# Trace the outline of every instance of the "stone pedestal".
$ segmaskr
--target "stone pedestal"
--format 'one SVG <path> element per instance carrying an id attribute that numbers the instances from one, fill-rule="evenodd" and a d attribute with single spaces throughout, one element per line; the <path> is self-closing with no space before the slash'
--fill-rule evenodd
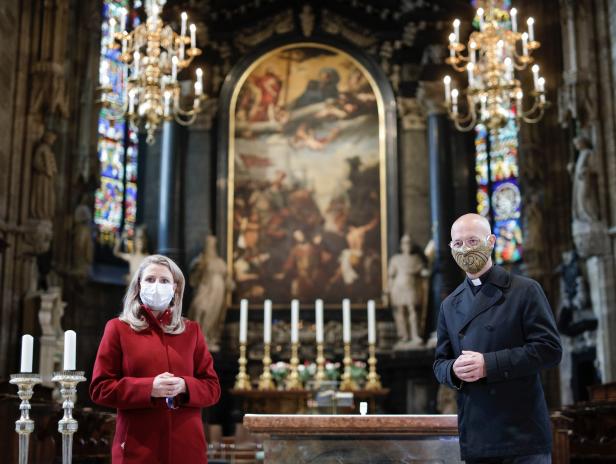
<path id="1" fill-rule="evenodd" d="M 331 463 L 342 464 L 353 463 L 374 464 L 399 464 L 411 462 L 435 462 L 460 463 L 457 426 L 457 415 L 368 415 L 364 416 L 352 415 L 245 415 L 243 424 L 250 432 L 264 435 L 265 462 L 327 464 Z"/>

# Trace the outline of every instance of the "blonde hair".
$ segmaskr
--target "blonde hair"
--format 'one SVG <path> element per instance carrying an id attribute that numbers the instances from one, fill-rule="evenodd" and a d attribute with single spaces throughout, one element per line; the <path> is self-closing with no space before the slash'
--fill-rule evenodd
<path id="1" fill-rule="evenodd" d="M 182 314 L 182 301 L 185 285 L 185 279 L 183 274 L 177 264 L 167 257 L 162 255 L 150 255 L 143 260 L 137 271 L 133 276 L 123 300 L 123 310 L 119 319 L 128 324 L 134 331 L 141 331 L 148 327 L 148 323 L 142 313 L 141 307 L 142 303 L 140 297 L 140 283 L 143 272 L 149 265 L 155 264 L 167 267 L 173 276 L 173 280 L 176 285 L 175 293 L 170 305 L 172 309 L 172 318 L 168 325 L 163 326 L 163 331 L 172 334 L 179 334 L 185 331 L 185 323 Z"/>

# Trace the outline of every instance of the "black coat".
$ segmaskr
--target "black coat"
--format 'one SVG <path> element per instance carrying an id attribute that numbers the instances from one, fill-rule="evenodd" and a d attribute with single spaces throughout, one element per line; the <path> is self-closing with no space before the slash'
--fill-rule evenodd
<path id="1" fill-rule="evenodd" d="M 433 370 L 438 381 L 458 390 L 458 419 L 461 455 L 463 459 L 486 457 L 516 456 L 551 452 L 551 432 L 549 416 L 539 375 L 541 369 L 554 366 L 560 362 L 562 350 L 552 311 L 541 287 L 536 281 L 510 273 L 495 265 L 487 276 L 481 289 L 475 296 L 467 279 L 442 302 L 437 331 L 438 339 Z M 487 376 L 475 382 L 465 383 L 456 377 L 451 368 L 463 349 L 484 353 Z"/>

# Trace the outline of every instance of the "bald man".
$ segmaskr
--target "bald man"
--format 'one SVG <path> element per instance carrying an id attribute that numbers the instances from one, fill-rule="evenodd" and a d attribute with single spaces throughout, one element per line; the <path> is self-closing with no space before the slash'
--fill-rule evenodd
<path id="1" fill-rule="evenodd" d="M 469 463 L 551 464 L 551 434 L 550 421 L 539 374 L 542 369 L 554 366 L 560 362 L 562 350 L 552 311 L 541 287 L 536 281 L 510 273 L 501 267 L 494 265 L 491 257 L 496 239 L 487 220 L 478 214 L 466 214 L 455 221 L 451 229 L 451 249 L 453 258 L 468 277 L 441 303 L 438 321 L 434 373 L 439 382 L 457 390 L 458 418 L 461 457 Z"/>

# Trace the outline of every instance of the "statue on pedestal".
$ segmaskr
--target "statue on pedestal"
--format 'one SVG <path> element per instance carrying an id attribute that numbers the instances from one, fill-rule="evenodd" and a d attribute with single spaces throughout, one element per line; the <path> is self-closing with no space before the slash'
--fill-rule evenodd
<path id="1" fill-rule="evenodd" d="M 137 271 L 140 265 L 143 261 L 149 255 L 147 247 L 147 234 L 145 225 L 140 225 L 135 228 L 134 245 L 125 252 L 120 251 L 121 240 L 117 239 L 114 246 L 114 255 L 128 262 L 129 266 L 129 272 L 124 276 L 126 284 L 129 284 L 132 277 Z"/>
<path id="2" fill-rule="evenodd" d="M 210 351 L 219 351 L 221 335 L 223 331 L 226 314 L 226 298 L 227 292 L 233 290 L 233 281 L 228 277 L 227 266 L 224 260 L 217 255 L 217 240 L 215 236 L 208 235 L 206 238 L 203 252 L 194 259 L 190 267 L 190 278 L 189 282 L 195 293 L 189 311 L 189 317 L 199 323 L 209 346 Z"/>
<path id="3" fill-rule="evenodd" d="M 404 235 L 400 243 L 401 253 L 395 255 L 391 258 L 388 271 L 389 279 L 389 290 L 390 302 L 393 309 L 398 340 L 393 349 L 415 348 L 422 345 L 423 341 L 419 334 L 419 323 L 418 316 L 424 299 L 422 281 L 426 272 L 422 258 L 418 253 L 412 253 L 411 239 L 408 235 Z"/>
<path id="4" fill-rule="evenodd" d="M 30 204 L 30 215 L 33 219 L 48 220 L 52 220 L 55 210 L 55 180 L 57 173 L 57 167 L 55 157 L 51 147 L 56 139 L 56 134 L 47 130 L 43 136 L 33 155 L 32 162 L 33 175 L 32 173 Z"/>

